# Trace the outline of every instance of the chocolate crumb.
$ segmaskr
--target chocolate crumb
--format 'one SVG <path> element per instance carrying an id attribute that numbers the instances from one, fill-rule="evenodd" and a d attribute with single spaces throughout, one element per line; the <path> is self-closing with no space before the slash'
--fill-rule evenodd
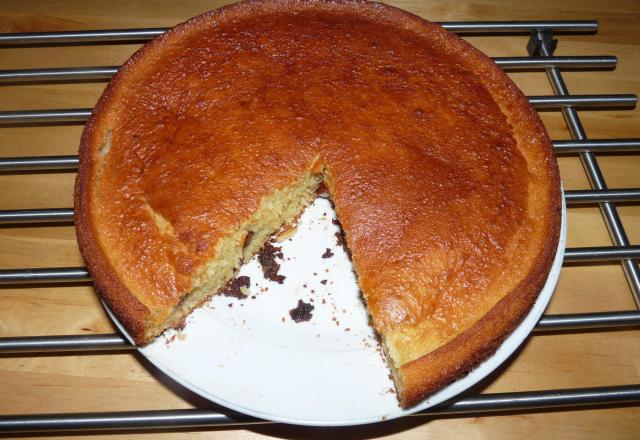
<path id="1" fill-rule="evenodd" d="M 313 316 L 311 312 L 314 310 L 314 306 L 299 299 L 297 306 L 289 311 L 289 315 L 291 316 L 291 319 L 298 323 L 310 320 Z"/>
<path id="2" fill-rule="evenodd" d="M 326 301 L 323 297 L 322 302 L 322 304 L 326 304 Z"/>
<path id="3" fill-rule="evenodd" d="M 326 285 L 327 281 L 327 279 L 323 279 L 325 280 L 321 280 L 320 283 L 324 285 Z"/>
<path id="4" fill-rule="evenodd" d="M 352 330 L 349 328 L 345 328 L 345 332 L 349 332 Z"/>
<path id="5" fill-rule="evenodd" d="M 285 317 L 282 317 L 281 320 L 284 324 L 285 321 Z"/>
<path id="6" fill-rule="evenodd" d="M 350 260 L 351 258 L 351 253 L 348 247 L 347 248 L 344 232 L 341 230 L 334 234 L 336 238 L 336 243 L 343 248 Z"/>
<path id="7" fill-rule="evenodd" d="M 232 308 L 230 307 L 233 307 L 233 303 L 229 303 L 228 306 L 228 307 Z"/>
<path id="8" fill-rule="evenodd" d="M 320 183 L 316 190 L 316 195 L 320 197 L 328 197 L 328 192 L 325 184 L 323 183 L 325 182 L 320 182 Z"/>
<path id="9" fill-rule="evenodd" d="M 336 238 L 337 245 L 342 247 L 349 258 L 350 260 L 351 258 L 351 253 L 348 247 L 347 246 L 344 231 L 340 223 L 337 219 L 332 219 L 332 223 L 340 228 L 339 231 L 334 234 Z"/>
<path id="10" fill-rule="evenodd" d="M 326 248 L 326 250 L 322 256 L 322 258 L 330 258 L 334 255 L 331 250 L 330 248 Z"/>
<path id="11" fill-rule="evenodd" d="M 185 316 L 180 320 L 178 324 L 174 327 L 178 332 L 183 331 L 186 326 L 186 319 L 187 317 Z"/>
<path id="12" fill-rule="evenodd" d="M 243 245 L 243 248 L 247 246 L 250 242 L 254 234 L 254 232 L 253 231 L 249 231 L 245 237 Z"/>
<path id="13" fill-rule="evenodd" d="M 246 276 L 239 276 L 228 283 L 219 293 L 225 296 L 243 299 L 247 296 L 243 293 L 242 288 L 243 287 L 247 289 L 250 287 L 250 277 Z"/>
<path id="14" fill-rule="evenodd" d="M 265 278 L 276 282 L 282 285 L 286 277 L 279 274 L 280 264 L 276 262 L 276 258 L 283 259 L 283 254 L 280 247 L 273 246 L 270 242 L 267 242 L 258 254 L 258 259 L 262 267 Z"/>

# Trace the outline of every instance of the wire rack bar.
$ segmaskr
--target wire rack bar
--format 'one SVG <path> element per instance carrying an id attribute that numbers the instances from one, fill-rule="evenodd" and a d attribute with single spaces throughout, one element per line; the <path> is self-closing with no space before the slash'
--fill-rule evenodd
<path id="1" fill-rule="evenodd" d="M 626 246 L 611 246 L 593 247 L 567 248 L 565 252 L 564 263 L 571 262 L 607 261 L 629 259 L 640 259 L 640 245 L 628 245 Z"/>
<path id="2" fill-rule="evenodd" d="M 82 282 L 91 281 L 88 271 L 82 267 L 71 267 L 69 268 L 44 268 L 22 269 L 0 269 L 0 284 L 40 283 L 76 282 Z"/>
<path id="3" fill-rule="evenodd" d="M 158 36 L 170 28 L 132 28 L 130 29 L 117 29 L 95 30 L 50 32 L 12 33 L 0 33 L 0 45 L 27 45 L 50 44 L 89 43 L 110 43 L 128 41 L 146 41 Z M 575 33 L 596 32 L 598 28 L 598 22 L 594 20 L 546 20 L 542 21 L 489 21 L 467 22 L 439 22 L 444 28 L 456 33 L 528 33 L 537 29 L 550 29 L 556 32 L 570 32 Z"/>
<path id="4" fill-rule="evenodd" d="M 528 96 L 529 103 L 539 109 L 577 107 L 632 107 L 636 105 L 638 99 L 635 94 L 600 95 L 581 95 L 559 96 Z"/>
<path id="5" fill-rule="evenodd" d="M 0 432 L 29 432 L 117 430 L 132 429 L 163 429 L 196 427 L 270 424 L 275 422 L 258 419 L 228 410 L 224 413 L 208 409 L 183 409 L 181 410 L 164 410 L 67 414 L 18 415 L 0 417 Z M 433 407 L 415 414 L 414 417 L 513 411 L 604 405 L 621 405 L 640 401 L 640 386 L 636 385 L 621 386 L 501 393 L 483 394 L 467 397 Z"/>
<path id="6" fill-rule="evenodd" d="M 66 222 L 73 221 L 74 213 L 73 208 L 48 208 L 44 209 L 8 210 L 0 210 L 0 224 L 27 223 L 37 223 Z M 569 204 L 581 204 L 608 201 L 627 202 L 640 201 L 640 188 L 624 188 L 622 189 L 600 190 L 575 190 L 565 191 L 565 201 Z"/>
<path id="7" fill-rule="evenodd" d="M 553 108 L 582 107 L 596 108 L 601 107 L 632 107 L 636 105 L 638 99 L 636 95 L 632 94 L 599 94 L 597 95 L 543 96 L 529 96 L 529 101 L 534 107 L 544 109 Z M 16 111 L 4 111 L 0 112 L 0 124 L 46 123 L 57 122 L 84 122 L 91 116 L 91 109 L 87 108 L 81 109 L 24 110 Z"/>
<path id="8" fill-rule="evenodd" d="M 38 110 L 4 111 L 0 112 L 0 124 L 14 124 L 37 123 L 77 122 L 84 122 L 91 116 L 91 109 L 84 108 L 80 109 L 62 109 Z"/>
<path id="9" fill-rule="evenodd" d="M 70 156 L 50 156 L 18 157 L 0 158 L 0 172 L 7 171 L 55 170 L 58 169 L 65 169 L 72 170 L 77 169 L 79 161 L 77 156 L 68 155 Z M 585 151 L 602 152 L 633 152 L 640 151 L 640 139 L 609 139 L 605 140 L 587 140 L 583 141 L 567 140 L 557 140 L 553 142 L 556 153 L 560 154 L 577 153 Z"/>
<path id="10" fill-rule="evenodd" d="M 528 33 L 534 30 L 541 29 L 549 29 L 555 32 L 570 32 L 575 33 L 596 32 L 598 28 L 598 21 L 594 20 L 572 20 L 568 21 L 550 20 L 544 21 L 493 21 L 471 22 L 439 22 L 439 24 L 449 31 L 457 33 Z"/>
<path id="11" fill-rule="evenodd" d="M 44 352 L 71 352 L 129 350 L 136 348 L 119 334 L 99 334 L 97 335 L 78 335 L 11 337 L 0 337 L 0 355 L 11 353 L 29 353 L 36 354 Z M 640 326 L 640 311 L 630 311 L 604 312 L 591 313 L 547 315 L 543 316 L 535 327 L 534 332 L 541 333 L 556 331 L 571 331 L 601 329 L 624 327 L 635 327 Z"/>
<path id="12" fill-rule="evenodd" d="M 628 311 L 606 312 L 569 314 L 543 315 L 533 331 L 539 333 L 553 331 L 559 331 L 568 330 L 570 331 L 609 328 L 616 327 L 631 327 L 640 326 L 640 312 L 635 310 Z"/>
<path id="13" fill-rule="evenodd" d="M 119 67 L 107 66 L 97 66 L 93 67 L 61 68 L 30 69 L 10 70 L 0 70 L 0 83 L 36 82 L 37 81 L 70 81 L 91 80 L 110 79 L 117 71 Z"/>
<path id="14" fill-rule="evenodd" d="M 55 68 L 8 70 L 0 70 L 0 83 L 11 83 L 57 81 L 102 80 L 109 79 L 118 72 L 119 66 L 95 66 L 93 67 Z M 612 68 L 616 66 L 618 59 L 614 56 L 559 56 L 550 58 L 530 57 L 493 57 L 494 62 L 504 69 L 514 70 L 531 69 L 542 69 L 553 66 L 564 68 L 597 69 Z"/>
<path id="15" fill-rule="evenodd" d="M 0 224 L 25 223 L 39 223 L 62 222 L 66 222 L 73 221 L 74 212 L 73 208 L 50 208 L 46 209 L 11 210 L 4 210 L 0 211 Z"/>
<path id="16" fill-rule="evenodd" d="M 640 201 L 640 188 L 623 188 L 619 189 L 597 190 L 573 190 L 565 191 L 564 197 L 566 202 L 571 205 L 587 203 L 604 202 L 627 202 Z"/>
<path id="17" fill-rule="evenodd" d="M 640 139 L 606 139 L 596 140 L 587 139 L 583 140 L 561 140 L 553 141 L 555 152 L 561 154 L 587 152 L 600 152 L 604 153 L 617 152 L 635 152 L 640 151 Z"/>
<path id="18" fill-rule="evenodd" d="M 47 156 L 25 157 L 16 157 L 0 158 L 0 172 L 5 171 L 58 170 L 73 170 L 77 169 L 79 162 L 78 156 L 72 155 L 67 155 L 65 156 Z"/>
<path id="19" fill-rule="evenodd" d="M 73 31 L 43 32 L 21 33 L 6 33 L 0 34 L 0 45 L 28 45 L 51 44 L 90 43 L 109 43 L 131 41 L 147 41 L 165 32 L 170 28 L 133 28 L 129 29 L 118 29 Z"/>
<path id="20" fill-rule="evenodd" d="M 73 268 L 45 268 L 23 269 L 0 269 L 0 284 L 41 283 L 72 282 L 79 282 L 90 281 L 89 275 L 86 269 L 81 267 Z M 579 262 L 602 261 L 612 261 L 624 259 L 640 259 L 640 245 L 630 245 L 626 246 L 613 246 L 570 248 L 566 248 L 564 261 L 572 263 Z"/>
<path id="21" fill-rule="evenodd" d="M 615 205 L 610 202 L 604 202 L 599 205 L 613 241 L 616 246 L 629 246 L 629 240 Z M 592 187 L 597 190 L 607 190 L 607 185 L 594 153 L 590 152 L 581 152 L 580 157 Z M 637 306 L 640 307 L 640 268 L 637 262 L 628 258 L 622 264 L 631 288 L 632 293 Z M 577 112 L 574 107 L 562 107 L 562 113 L 573 138 L 580 141 L 586 140 L 587 136 Z M 546 72 L 555 94 L 562 98 L 570 95 L 559 68 L 554 67 L 548 67 Z M 539 41 L 539 54 L 545 57 L 553 55 L 553 43 L 548 33 L 538 31 L 532 34 L 532 41 Z"/>
<path id="22" fill-rule="evenodd" d="M 96 335 L 78 335 L 44 336 L 14 337 L 0 338 L 0 354 L 5 353 L 30 353 L 53 352 L 94 351 L 130 350 L 136 348 L 120 335 L 114 334 L 100 334 Z"/>
<path id="23" fill-rule="evenodd" d="M 503 69 L 515 70 L 528 69 L 540 69 L 554 66 L 559 68 L 570 69 L 578 68 L 583 69 L 587 68 L 592 69 L 614 68 L 617 64 L 617 57 L 611 56 L 557 56 L 548 58 L 536 57 L 493 57 L 494 62 Z"/>

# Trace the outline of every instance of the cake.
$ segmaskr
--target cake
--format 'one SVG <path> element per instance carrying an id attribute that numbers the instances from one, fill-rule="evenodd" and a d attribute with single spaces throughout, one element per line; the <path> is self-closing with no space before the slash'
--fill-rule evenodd
<path id="1" fill-rule="evenodd" d="M 188 313 L 222 288 L 282 225 L 293 222 L 314 198 L 318 185 L 325 184 L 343 229 L 355 272 L 374 327 L 382 341 L 402 407 L 410 406 L 459 377 L 493 352 L 530 309 L 546 279 L 558 242 L 561 204 L 558 169 L 545 128 L 523 94 L 490 59 L 458 37 L 414 15 L 383 4 L 355 1 L 246 1 L 206 13 L 173 28 L 139 49 L 122 67 L 103 93 L 81 137 L 79 170 L 75 188 L 76 227 L 80 249 L 100 295 L 139 345 L 147 344 L 168 328 L 178 326 Z"/>

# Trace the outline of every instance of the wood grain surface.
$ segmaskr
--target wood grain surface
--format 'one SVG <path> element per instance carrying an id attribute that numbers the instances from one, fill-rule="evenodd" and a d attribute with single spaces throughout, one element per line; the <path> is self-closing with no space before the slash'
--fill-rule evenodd
<path id="1" fill-rule="evenodd" d="M 0 356 L 0 415 L 14 414 L 158 409 L 207 408 L 207 402 L 174 384 L 135 353 L 21 355 Z M 566 439 L 639 438 L 640 406 L 627 406 L 598 409 L 509 413 L 476 417 L 414 417 L 370 426 L 327 430 L 279 425 L 245 428 L 205 429 L 135 432 L 100 435 L 117 437 L 254 439 L 265 438 L 387 438 L 392 439 L 467 438 L 561 438 Z M 569 72 L 564 75 L 570 91 L 576 94 L 603 93 L 640 93 L 640 5 L 639 1 L 545 0 L 522 3 L 503 0 L 440 1 L 401 0 L 388 2 L 434 21 L 570 19 L 599 19 L 598 34 L 561 35 L 556 55 L 616 55 L 620 65 L 613 71 Z M 580 332 L 533 335 L 502 368 L 475 388 L 473 392 L 501 392 L 632 384 L 640 383 L 640 329 L 618 331 Z M 3 0 L 0 4 L 0 32 L 21 32 L 170 26 L 226 3 L 218 1 L 21 1 Z M 0 336 L 110 333 L 114 330 L 102 309 L 90 284 L 29 287 L 0 287 Z M 575 264 L 564 267 L 548 313 L 569 313 L 635 309 L 635 305 L 620 264 Z M 82 266 L 72 224 L 48 226 L 0 226 L 0 268 Z M 52 47 L 0 48 L 0 69 L 118 65 L 128 58 L 139 44 L 93 45 Z M 0 209 L 67 207 L 72 206 L 73 172 L 0 173 Z M 0 110 L 92 107 L 105 85 L 103 81 L 75 83 L 0 85 Z M 76 154 L 82 124 L 61 125 L 0 127 L 0 157 L 40 155 Z M 640 137 L 640 111 L 593 111 L 579 112 L 590 138 Z M 597 205 L 568 209 L 568 246 L 608 246 L 612 244 Z M 597 156 L 610 188 L 640 187 L 640 154 L 611 154 Z M 526 36 L 490 37 L 465 37 L 490 56 L 526 56 Z M 589 184 L 577 155 L 558 157 L 565 189 L 587 189 Z M 529 95 L 553 93 L 543 72 L 511 73 L 518 85 Z M 640 206 L 629 204 L 618 208 L 632 244 L 640 244 Z M 570 138 L 560 112 L 541 113 L 552 139 Z"/>

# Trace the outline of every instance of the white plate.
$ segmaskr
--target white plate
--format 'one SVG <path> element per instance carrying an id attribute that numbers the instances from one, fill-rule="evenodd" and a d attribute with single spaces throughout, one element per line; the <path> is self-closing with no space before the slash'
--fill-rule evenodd
<path id="1" fill-rule="evenodd" d="M 193 392 L 231 409 L 264 419 L 302 425 L 337 426 L 369 423 L 408 415 L 445 401 L 469 388 L 488 375 L 507 359 L 527 337 L 544 311 L 552 295 L 561 269 L 566 239 L 566 210 L 563 202 L 561 235 L 557 253 L 547 281 L 531 311 L 494 354 L 463 377 L 408 410 L 399 407 L 384 357 L 371 327 L 347 256 L 334 237 L 339 228 L 331 222 L 335 214 L 328 200 L 319 198 L 302 214 L 296 235 L 280 243 L 285 259 L 279 272 L 287 277 L 282 285 L 264 279 L 256 258 L 241 268 L 240 274 L 251 277 L 250 295 L 256 298 L 240 299 L 218 296 L 190 315 L 183 331 L 170 330 L 151 344 L 140 349 L 141 353 L 163 372 Z M 287 312 L 296 306 L 299 299 L 316 306 L 309 322 L 294 323 Z M 335 254 L 330 258 L 321 258 L 327 247 Z M 107 308 L 119 329 L 126 335 L 125 330 Z"/>

